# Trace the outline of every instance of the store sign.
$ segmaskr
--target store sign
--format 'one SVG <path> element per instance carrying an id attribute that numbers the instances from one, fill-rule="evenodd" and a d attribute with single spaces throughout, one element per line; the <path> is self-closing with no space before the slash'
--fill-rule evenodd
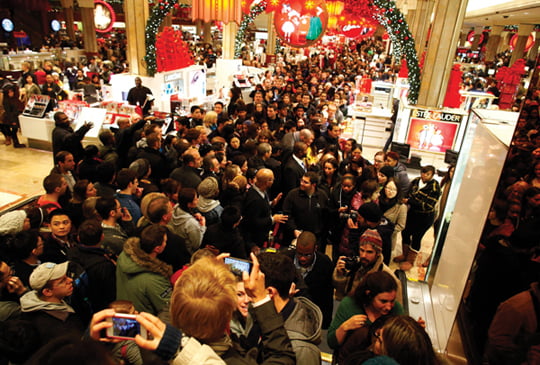
<path id="1" fill-rule="evenodd" d="M 116 19 L 116 15 L 111 5 L 101 0 L 94 0 L 94 18 L 95 28 L 96 32 L 102 33 L 106 33 L 111 31 L 114 23 Z"/>
<path id="2" fill-rule="evenodd" d="M 448 149 L 452 149 L 461 122 L 464 116 L 461 114 L 450 113 L 439 110 L 427 109 L 412 109 L 411 114 L 410 121 L 406 141 L 412 148 L 426 151 L 437 152 L 444 152 Z"/>
<path id="3" fill-rule="evenodd" d="M 310 0 L 306 1 L 296 0 L 289 0 L 282 3 L 275 13 L 274 20 L 275 29 L 284 43 L 292 47 L 301 48 L 307 47 L 318 41 L 323 35 L 328 24 L 328 14 L 324 0 Z"/>

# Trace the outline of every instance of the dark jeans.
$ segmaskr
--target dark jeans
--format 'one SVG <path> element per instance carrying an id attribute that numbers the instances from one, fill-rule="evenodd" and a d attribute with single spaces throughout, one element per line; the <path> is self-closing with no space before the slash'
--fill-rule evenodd
<path id="1" fill-rule="evenodd" d="M 403 244 L 408 245 L 414 250 L 419 251 L 421 247 L 421 242 L 422 238 L 426 232 L 431 226 L 434 222 L 435 214 L 434 212 L 428 213 L 422 213 L 411 210 L 408 212 L 407 219 L 405 228 L 402 232 L 402 240 Z"/>

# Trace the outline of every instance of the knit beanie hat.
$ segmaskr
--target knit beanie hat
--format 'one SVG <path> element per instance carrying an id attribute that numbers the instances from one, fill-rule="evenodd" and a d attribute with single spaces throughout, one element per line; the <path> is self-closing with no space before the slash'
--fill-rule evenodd
<path id="1" fill-rule="evenodd" d="M 359 215 L 361 215 L 366 221 L 371 222 L 377 222 L 377 223 L 381 220 L 382 214 L 381 210 L 377 204 L 373 202 L 369 202 L 362 205 L 358 210 Z"/>
<path id="2" fill-rule="evenodd" d="M 388 178 L 394 177 L 395 176 L 395 172 L 393 167 L 389 166 L 384 166 L 380 168 L 379 172 L 383 174 Z"/>
<path id="3" fill-rule="evenodd" d="M 16 234 L 23 230 L 24 221 L 27 216 L 26 212 L 23 210 L 16 210 L 3 214 L 0 218 L 0 235 Z"/>
<path id="4" fill-rule="evenodd" d="M 372 229 L 367 229 L 361 236 L 359 240 L 359 246 L 362 246 L 364 244 L 371 244 L 377 251 L 381 252 L 382 250 L 382 239 L 380 235 L 376 230 Z"/>
<path id="5" fill-rule="evenodd" d="M 218 195 L 219 191 L 218 180 L 213 177 L 207 177 L 199 184 L 197 188 L 197 192 L 203 197 L 209 199 L 214 198 Z"/>

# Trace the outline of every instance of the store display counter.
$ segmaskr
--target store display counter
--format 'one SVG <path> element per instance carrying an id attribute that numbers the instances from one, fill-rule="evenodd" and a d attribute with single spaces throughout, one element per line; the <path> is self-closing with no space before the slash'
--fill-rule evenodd
<path id="1" fill-rule="evenodd" d="M 350 113 L 352 117 L 350 128 L 348 129 L 350 136 L 342 136 L 346 138 L 354 138 L 359 143 L 366 146 L 383 147 L 390 134 L 391 123 L 391 118 L 392 114 L 390 109 L 373 108 L 370 112 L 352 109 Z"/>
<path id="2" fill-rule="evenodd" d="M 55 123 L 54 120 L 47 118 L 36 118 L 20 115 L 19 118 L 22 136 L 28 139 L 27 143 L 28 147 L 50 151 L 52 151 L 52 132 L 55 127 Z M 98 144 L 98 138 L 86 136 L 83 141 L 83 145 L 92 144 Z"/>

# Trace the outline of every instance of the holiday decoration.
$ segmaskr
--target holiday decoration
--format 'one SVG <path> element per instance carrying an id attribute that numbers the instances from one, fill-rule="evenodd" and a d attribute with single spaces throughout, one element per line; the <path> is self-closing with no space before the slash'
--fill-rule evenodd
<path id="1" fill-rule="evenodd" d="M 527 41 L 524 49 L 524 53 L 526 53 L 534 46 L 535 40 L 535 32 L 533 32 L 528 36 Z M 509 42 L 510 49 L 513 50 L 515 49 L 519 36 L 516 32 L 511 38 Z"/>
<path id="2" fill-rule="evenodd" d="M 394 47 L 395 57 L 398 59 L 405 58 L 407 62 L 408 72 L 408 79 L 410 87 L 407 97 L 410 104 L 416 104 L 420 87 L 420 69 L 416 53 L 414 39 L 408 28 L 407 23 L 403 15 L 396 6 L 395 2 L 391 0 L 373 0 L 374 14 L 375 19 L 385 28 Z"/>
<path id="3" fill-rule="evenodd" d="M 147 53 L 144 59 L 147 65 L 147 71 L 149 76 L 153 76 L 155 73 L 157 68 L 156 59 L 156 36 L 159 27 L 169 12 L 174 9 L 190 7 L 189 5 L 176 3 L 176 0 L 159 0 L 151 4 L 153 4 L 149 18 L 146 24 L 146 30 L 145 32 L 146 36 L 145 40 L 146 52 Z"/>
<path id="4" fill-rule="evenodd" d="M 237 33 L 235 40 L 235 58 L 239 58 L 241 55 L 241 50 L 245 37 L 245 33 L 248 27 L 253 21 L 256 17 L 264 12 L 266 8 L 266 0 L 262 0 L 261 2 L 251 8 L 249 14 L 243 17 L 239 27 Z"/>
<path id="5" fill-rule="evenodd" d="M 311 46 L 321 38 L 328 23 L 328 14 L 324 0 L 309 0 L 305 2 L 302 0 L 290 0 L 281 3 L 280 8 L 276 11 L 274 19 L 274 25 L 278 35 L 284 43 L 290 46 L 299 48 Z"/>
<path id="6" fill-rule="evenodd" d="M 116 15 L 111 5 L 101 0 L 94 0 L 94 18 L 95 28 L 96 32 L 101 33 L 107 33 L 111 31 L 116 20 Z"/>
<path id="7" fill-rule="evenodd" d="M 192 21 L 200 20 L 207 22 L 218 20 L 228 23 L 232 21 L 240 23 L 242 16 L 242 5 L 241 1 L 229 0 L 192 0 Z"/>
<path id="8" fill-rule="evenodd" d="M 498 84 L 500 92 L 499 99 L 499 109 L 510 109 L 514 102 L 516 93 L 522 76 L 525 72 L 525 68 L 526 64 L 524 59 L 517 59 L 511 67 L 507 67 L 505 66 L 500 68 L 495 76 L 496 80 L 500 83 Z"/>
<path id="9" fill-rule="evenodd" d="M 443 104 L 444 107 L 455 108 L 459 108 L 461 104 L 461 94 L 459 93 L 460 87 L 462 80 L 462 73 L 460 64 L 454 64 L 451 71 L 445 97 Z"/>
<path id="10" fill-rule="evenodd" d="M 341 21 L 342 27 L 354 35 L 358 32 L 357 27 L 346 26 L 362 19 L 373 19 L 385 28 L 387 34 L 383 35 L 383 39 L 389 39 L 394 47 L 394 54 L 397 59 L 405 59 L 408 70 L 409 92 L 407 96 L 409 103 L 416 104 L 420 87 L 420 70 L 413 37 L 408 28 L 407 22 L 393 0 L 343 0 L 343 13 L 336 22 L 337 25 Z M 316 43 L 324 32 L 319 33 L 320 27 L 318 23 L 325 17 L 327 23 L 329 17 L 328 12 L 320 13 L 317 8 L 324 0 L 306 0 L 304 4 L 299 0 L 287 0 L 283 2 L 279 0 L 244 0 L 243 10 L 247 15 L 243 18 L 237 33 L 235 44 L 235 57 L 240 57 L 242 48 L 248 27 L 258 15 L 265 11 L 269 12 L 276 11 L 275 27 L 282 41 L 297 47 Z M 309 15 L 310 24 L 303 22 L 301 30 L 300 23 L 296 25 L 294 20 Z M 335 9 L 341 7 L 335 0 L 329 0 L 331 12 L 335 13 Z M 368 20 L 363 25 L 370 30 L 363 29 L 360 34 L 371 32 Z M 314 22 L 312 32 L 310 32 L 312 18 Z M 291 29 L 298 31 L 298 33 L 292 33 Z M 318 38 L 312 37 L 318 33 Z M 325 30 L 326 25 L 321 29 Z"/>
<path id="11" fill-rule="evenodd" d="M 194 64 L 193 58 L 187 43 L 183 41 L 181 31 L 176 31 L 171 27 L 165 27 L 162 32 L 157 35 L 156 44 L 156 55 L 157 71 L 160 72 L 169 71 L 184 68 Z"/>

